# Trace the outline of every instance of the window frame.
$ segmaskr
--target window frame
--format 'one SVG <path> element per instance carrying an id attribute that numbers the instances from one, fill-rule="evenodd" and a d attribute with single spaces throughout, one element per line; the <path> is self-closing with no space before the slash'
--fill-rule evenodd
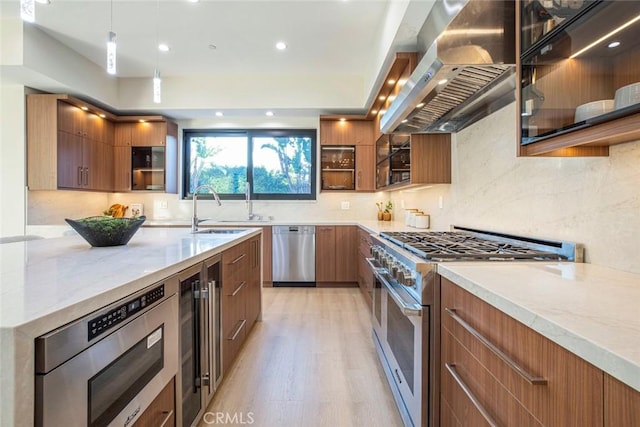
<path id="1" fill-rule="evenodd" d="M 191 137 L 199 136 L 238 135 L 247 136 L 247 180 L 251 185 L 250 196 L 252 200 L 284 200 L 313 201 L 317 200 L 317 163 L 318 159 L 317 146 L 317 129 L 265 129 L 257 128 L 255 129 L 183 129 L 182 159 L 183 159 L 181 171 L 182 175 L 181 195 L 182 199 L 189 200 L 193 197 L 189 190 L 190 170 L 189 172 L 191 146 L 189 142 Z M 311 153 L 310 194 L 292 193 L 254 193 L 253 176 L 253 150 L 255 137 L 298 137 L 311 138 Z M 245 200 L 245 194 L 238 194 L 222 193 L 218 196 L 223 200 Z M 212 195 L 204 193 L 198 195 L 198 199 L 213 199 Z"/>

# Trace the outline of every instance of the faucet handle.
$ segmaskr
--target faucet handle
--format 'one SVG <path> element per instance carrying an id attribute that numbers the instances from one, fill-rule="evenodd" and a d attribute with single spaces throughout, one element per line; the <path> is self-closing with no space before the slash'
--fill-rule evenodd
<path id="1" fill-rule="evenodd" d="M 197 219 L 197 224 L 199 224 L 203 222 L 207 221 L 211 218 L 205 218 L 203 219 Z"/>

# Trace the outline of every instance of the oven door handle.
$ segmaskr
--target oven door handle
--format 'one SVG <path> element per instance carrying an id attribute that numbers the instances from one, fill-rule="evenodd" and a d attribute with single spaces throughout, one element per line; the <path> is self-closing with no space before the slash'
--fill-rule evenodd
<path id="1" fill-rule="evenodd" d="M 401 294 L 394 284 L 390 283 L 379 271 L 374 271 L 375 276 L 382 282 L 392 298 L 396 304 L 406 316 L 422 316 L 422 306 L 414 302 L 409 300 L 401 295 Z"/>

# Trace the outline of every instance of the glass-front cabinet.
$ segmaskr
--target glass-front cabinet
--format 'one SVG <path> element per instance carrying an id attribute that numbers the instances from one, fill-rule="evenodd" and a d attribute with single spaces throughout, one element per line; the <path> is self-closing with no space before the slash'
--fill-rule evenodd
<path id="1" fill-rule="evenodd" d="M 132 176 L 131 190 L 165 191 L 165 147 L 155 146 L 153 147 L 131 147 L 131 153 Z"/>
<path id="2" fill-rule="evenodd" d="M 409 182 L 411 178 L 411 143 L 409 134 L 386 134 L 379 138 L 376 144 L 376 156 L 377 160 L 376 167 L 376 188 L 380 189 L 391 185 Z"/>
<path id="3" fill-rule="evenodd" d="M 521 145 L 527 145 L 640 113 L 640 1 L 526 0 L 521 2 L 521 90 L 520 95 Z M 607 132 L 615 132 L 614 128 L 607 128 Z"/>
<path id="4" fill-rule="evenodd" d="M 321 190 L 355 190 L 355 146 L 321 146 Z"/>

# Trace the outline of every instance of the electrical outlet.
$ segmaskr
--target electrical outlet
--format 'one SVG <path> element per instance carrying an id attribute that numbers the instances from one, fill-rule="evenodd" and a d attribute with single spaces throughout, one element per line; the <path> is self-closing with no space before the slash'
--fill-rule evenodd
<path id="1" fill-rule="evenodd" d="M 160 210 L 161 209 L 168 209 L 168 204 L 167 200 L 161 200 L 159 203 Z"/>
<path id="2" fill-rule="evenodd" d="M 348 201 L 342 201 L 341 204 L 341 209 L 344 210 L 349 210 L 350 208 L 350 202 Z"/>
<path id="3" fill-rule="evenodd" d="M 439 208 L 442 209 L 443 207 L 443 196 L 439 196 L 438 203 Z"/>

